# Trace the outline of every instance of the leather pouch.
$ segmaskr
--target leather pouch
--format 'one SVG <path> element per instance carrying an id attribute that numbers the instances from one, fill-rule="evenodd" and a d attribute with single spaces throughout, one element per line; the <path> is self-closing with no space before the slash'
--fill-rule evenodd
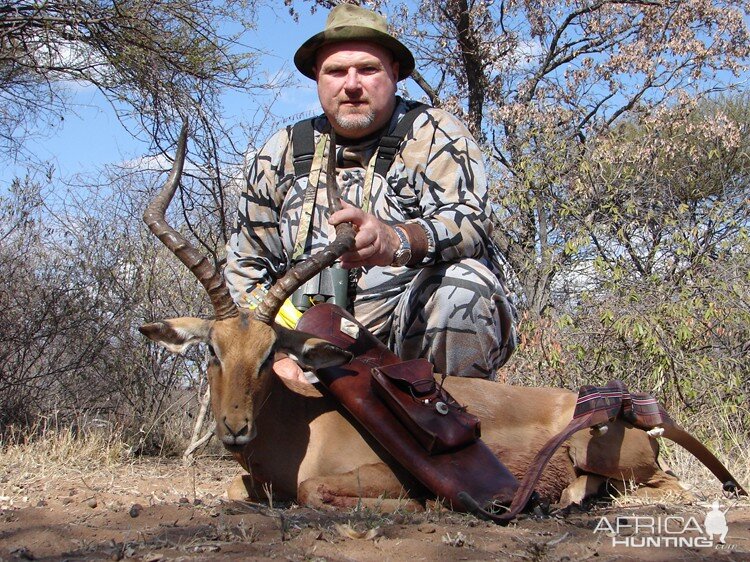
<path id="1" fill-rule="evenodd" d="M 481 436 L 480 419 L 466 412 L 435 380 L 431 363 L 424 359 L 417 359 L 372 369 L 372 390 L 381 399 L 428 453 L 437 454 L 460 448 L 475 442 Z"/>

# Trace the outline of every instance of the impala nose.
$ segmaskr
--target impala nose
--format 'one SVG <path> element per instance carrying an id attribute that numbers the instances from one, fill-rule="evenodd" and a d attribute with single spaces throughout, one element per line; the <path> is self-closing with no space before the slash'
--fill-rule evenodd
<path id="1" fill-rule="evenodd" d="M 228 419 L 224 416 L 223 423 L 227 433 L 222 437 L 222 441 L 225 446 L 232 446 L 236 447 L 245 445 L 251 441 L 255 436 L 255 427 L 251 432 L 249 425 L 248 420 L 244 420 L 236 424 L 231 424 Z"/>

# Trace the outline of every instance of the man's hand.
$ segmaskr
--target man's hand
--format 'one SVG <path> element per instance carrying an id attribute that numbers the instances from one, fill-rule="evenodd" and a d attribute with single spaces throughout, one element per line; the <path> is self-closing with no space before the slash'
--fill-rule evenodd
<path id="1" fill-rule="evenodd" d="M 392 264 L 394 255 L 400 244 L 400 240 L 393 227 L 384 223 L 371 214 L 367 213 L 356 207 L 342 200 L 342 209 L 330 216 L 328 223 L 333 226 L 350 221 L 357 231 L 354 250 L 343 254 L 340 259 L 342 267 L 346 269 L 369 266 L 386 266 Z"/>
<path id="2" fill-rule="evenodd" d="M 309 382 L 305 376 L 303 371 L 295 361 L 289 357 L 283 354 L 278 354 L 275 359 L 273 366 L 273 370 L 277 376 L 309 385 Z"/>

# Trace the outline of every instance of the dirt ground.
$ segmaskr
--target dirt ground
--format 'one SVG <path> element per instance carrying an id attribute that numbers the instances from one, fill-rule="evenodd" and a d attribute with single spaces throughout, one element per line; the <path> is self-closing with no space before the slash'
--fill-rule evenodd
<path id="1" fill-rule="evenodd" d="M 687 560 L 750 560 L 750 502 L 721 499 L 728 530 L 724 545 L 718 544 L 718 535 L 706 538 L 704 521 L 714 499 L 690 505 L 617 505 L 599 502 L 585 511 L 552 512 L 547 518 L 524 517 L 504 528 L 468 516 L 434 509 L 418 514 L 401 513 L 382 515 L 366 511 L 324 512 L 299 507 L 234 503 L 223 497 L 225 486 L 240 469 L 230 460 L 200 460 L 190 469 L 177 461 L 145 460 L 92 470 L 63 470 L 61 476 L 3 475 L 0 467 L 0 560 L 263 560 L 270 559 L 319 561 L 460 560 Z M 671 547 L 668 538 L 683 541 L 681 547 Z M 616 526 L 619 517 L 619 535 L 607 530 Z"/>

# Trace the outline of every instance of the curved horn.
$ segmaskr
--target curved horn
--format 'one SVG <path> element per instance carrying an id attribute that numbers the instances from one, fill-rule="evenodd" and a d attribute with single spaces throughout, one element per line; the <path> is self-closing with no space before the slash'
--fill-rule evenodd
<path id="1" fill-rule="evenodd" d="M 153 234 L 189 268 L 207 292 L 214 308 L 216 318 L 220 320 L 238 315 L 238 310 L 230 295 L 223 278 L 204 255 L 195 248 L 178 232 L 166 222 L 165 213 L 174 195 L 182 174 L 186 153 L 188 125 L 185 121 L 180 133 L 177 149 L 173 165 L 165 185 L 148 206 L 143 215 L 143 219 Z"/>
<path id="2" fill-rule="evenodd" d="M 351 223 L 344 223 L 336 226 L 336 236 L 335 240 L 319 252 L 292 267 L 288 272 L 273 285 L 261 304 L 255 310 L 255 319 L 270 325 L 274 320 L 284 302 L 301 286 L 324 269 L 335 262 L 337 258 L 354 247 L 356 231 Z M 326 187 L 330 212 L 335 212 L 341 209 L 341 204 L 335 172 L 336 148 L 335 133 L 331 129 L 326 172 L 327 183 Z"/>

